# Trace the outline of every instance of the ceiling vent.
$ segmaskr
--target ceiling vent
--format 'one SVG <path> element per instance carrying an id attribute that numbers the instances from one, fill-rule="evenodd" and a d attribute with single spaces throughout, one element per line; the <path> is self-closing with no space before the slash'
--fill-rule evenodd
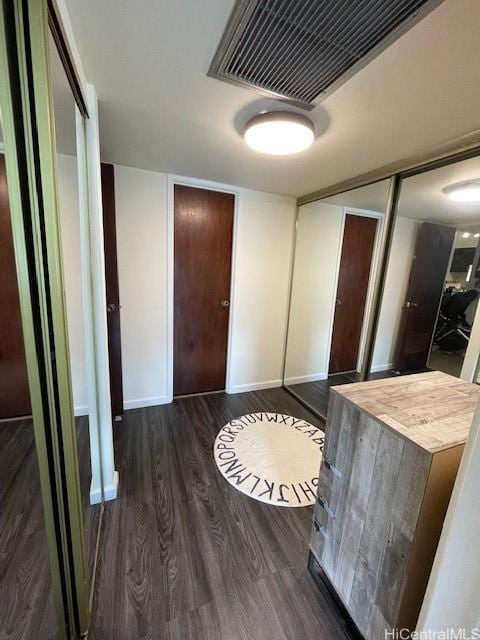
<path id="1" fill-rule="evenodd" d="M 207 75 L 239 85 L 257 89 L 263 94 L 284 99 L 303 108 L 311 109 L 316 98 L 323 99 L 441 2 L 441 0 L 335 0 L 237 0 L 218 49 Z"/>

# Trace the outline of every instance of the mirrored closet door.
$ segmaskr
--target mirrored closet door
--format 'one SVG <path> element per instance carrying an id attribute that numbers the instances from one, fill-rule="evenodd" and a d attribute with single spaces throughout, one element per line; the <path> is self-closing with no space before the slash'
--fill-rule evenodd
<path id="1" fill-rule="evenodd" d="M 49 45 L 56 152 L 56 174 L 60 237 L 62 253 L 63 280 L 68 336 L 68 345 L 72 392 L 72 398 L 75 420 L 75 441 L 80 483 L 82 524 L 87 586 L 89 590 L 93 580 L 94 556 L 101 509 L 101 504 L 90 504 L 92 465 L 98 468 L 101 462 L 98 448 L 91 450 L 87 380 L 86 353 L 84 322 L 84 305 L 82 285 L 82 265 L 79 178 L 79 159 L 77 155 L 77 105 L 51 31 Z"/>
<path id="2" fill-rule="evenodd" d="M 364 362 L 368 323 L 371 318 L 374 284 L 378 272 L 380 252 L 385 228 L 384 221 L 389 191 L 390 180 L 385 180 L 300 206 L 298 211 L 295 250 L 284 376 L 284 385 L 300 399 L 321 415 L 326 416 L 330 386 L 357 381 Z M 374 359 L 374 370 L 382 370 Z"/>
<path id="3" fill-rule="evenodd" d="M 6 638 L 56 638 L 59 631 L 52 589 L 52 578 L 49 561 L 47 533 L 40 482 L 40 469 L 35 440 L 35 431 L 31 413 L 31 400 L 28 379 L 16 268 L 11 207 L 15 196 L 9 189 L 6 171 L 6 155 L 10 153 L 10 147 L 4 148 L 2 125 L 0 120 L 0 388 L 0 631 L 0 636 Z"/>
<path id="4" fill-rule="evenodd" d="M 456 377 L 472 380 L 477 364 L 480 347 L 480 319 L 476 319 L 480 292 L 480 158 L 474 157 L 404 178 L 401 183 L 384 291 L 375 343 L 372 372 L 376 371 L 375 365 L 398 374 L 405 374 L 431 370 L 438 370 Z"/>
<path id="5" fill-rule="evenodd" d="M 87 396 L 83 316 L 83 284 L 80 239 L 80 199 L 85 220 L 88 196 L 78 188 L 87 189 L 86 161 L 77 162 L 77 139 L 85 157 L 85 129 L 86 107 L 56 3 L 33 0 L 23 3 L 0 3 L 0 113 L 2 126 L 0 164 L 0 242 L 1 246 L 0 301 L 2 308 L 0 324 L 0 538 L 0 630 L 10 638 L 73 639 L 88 633 L 95 547 L 101 519 L 101 505 L 91 506 L 91 468 L 101 469 L 98 447 L 90 447 L 90 402 Z M 104 490 L 100 485 L 96 502 L 101 502 Z M 88 258 L 82 265 L 89 270 Z"/>

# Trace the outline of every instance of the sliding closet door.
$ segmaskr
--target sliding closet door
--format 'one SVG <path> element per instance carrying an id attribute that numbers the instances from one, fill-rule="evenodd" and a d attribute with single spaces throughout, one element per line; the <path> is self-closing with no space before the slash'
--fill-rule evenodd
<path id="1" fill-rule="evenodd" d="M 460 160 L 456 159 L 431 169 L 420 168 L 401 180 L 394 227 L 373 355 L 373 367 L 392 368 L 398 374 L 435 370 L 472 381 L 480 349 L 480 317 L 477 321 L 480 296 L 480 203 L 467 188 L 476 186 L 480 172 L 480 157 L 476 156 Z M 464 372 L 465 359 L 468 365 Z"/>
<path id="2" fill-rule="evenodd" d="M 83 307 L 81 239 L 78 168 L 76 132 L 76 103 L 54 39 L 50 33 L 49 44 L 55 140 L 56 191 L 59 219 L 59 241 L 61 252 L 61 268 L 65 306 L 68 343 L 68 364 L 71 375 L 71 395 L 74 412 L 74 438 L 72 451 L 79 474 L 81 510 L 81 542 L 86 570 L 85 580 L 88 591 L 92 585 L 97 535 L 100 519 L 101 504 L 90 504 L 90 492 L 92 481 L 92 464 L 99 465 L 99 452 L 91 449 L 91 441 L 86 368 L 86 352 Z"/>
<path id="3" fill-rule="evenodd" d="M 6 163 L 3 151 L 0 157 L 0 375 L 0 396 L 2 412 L 0 422 L 0 637 L 27 640 L 31 638 L 57 638 L 60 626 L 56 615 L 48 548 L 47 524 L 42 498 L 39 460 L 35 443 L 35 431 L 33 421 L 29 416 L 31 409 L 15 260 L 8 182 L 5 167 Z M 12 160 L 8 143 L 5 149 L 10 164 Z M 11 188 L 13 205 L 15 205 L 15 191 Z M 4 139 L 0 122 L 0 139 Z"/>
<path id="4" fill-rule="evenodd" d="M 384 180 L 302 205 L 298 210 L 284 374 L 284 386 L 322 417 L 327 415 L 330 387 L 358 381 L 366 359 L 366 346 L 368 331 L 372 318 L 372 300 L 375 281 L 378 273 L 378 257 L 383 238 L 385 213 L 388 199 L 390 180 Z"/>
<path id="5" fill-rule="evenodd" d="M 77 168 L 75 158 L 75 104 L 67 84 L 62 87 L 54 73 L 56 46 L 62 47 L 62 63 L 67 64 L 69 54 L 54 3 L 43 0 L 3 0 L 0 4 L 0 100 L 10 216 L 15 258 L 18 296 L 9 297 L 7 313 L 14 315 L 20 306 L 24 350 L 33 420 L 0 423 L 0 548 L 0 603 L 0 629 L 9 637 L 21 639 L 39 638 L 76 640 L 89 630 L 89 579 L 85 551 L 84 508 L 88 500 L 90 464 L 88 441 L 88 417 L 83 415 L 83 424 L 74 425 L 74 404 L 81 396 L 81 345 L 75 342 L 82 291 L 75 284 L 78 268 L 64 268 L 66 260 L 76 262 L 75 215 L 78 208 Z M 55 31 L 55 43 L 49 41 L 49 23 Z M 80 474 L 78 451 L 86 463 Z M 74 84 L 74 74 L 69 74 L 70 84 Z"/>

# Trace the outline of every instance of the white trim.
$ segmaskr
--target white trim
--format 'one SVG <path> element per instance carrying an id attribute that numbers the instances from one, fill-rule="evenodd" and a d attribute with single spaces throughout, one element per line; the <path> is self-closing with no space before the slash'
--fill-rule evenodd
<path id="1" fill-rule="evenodd" d="M 284 381 L 285 385 L 291 385 L 305 383 L 320 381 L 328 379 L 328 374 L 324 373 L 317 373 L 308 375 L 300 376 L 285 378 Z"/>
<path id="2" fill-rule="evenodd" d="M 343 207 L 341 215 L 341 227 L 339 237 L 339 241 L 337 249 L 337 256 L 335 270 L 335 278 L 334 285 L 332 289 L 332 294 L 330 306 L 330 314 L 328 336 L 328 340 L 324 364 L 325 371 L 329 374 L 329 366 L 332 342 L 333 335 L 334 321 L 335 314 L 338 283 L 340 268 L 346 218 L 345 211 L 345 207 Z"/>
<path id="3" fill-rule="evenodd" d="M 477 383 L 479 362 L 480 342 L 480 304 L 478 304 L 472 326 L 471 333 L 462 366 L 460 377 L 468 382 Z"/>
<path id="4" fill-rule="evenodd" d="M 117 471 L 114 471 L 113 479 L 111 483 L 107 485 L 105 485 L 103 493 L 103 499 L 107 501 L 116 499 L 118 494 L 118 489 L 119 475 Z M 90 505 L 99 504 L 102 500 L 102 493 L 101 488 L 97 487 L 93 487 L 93 484 L 90 489 Z"/>
<path id="5" fill-rule="evenodd" d="M 384 229 L 384 214 L 382 213 L 351 208 L 347 208 L 346 213 L 374 218 L 378 221 L 375 235 L 374 246 L 372 254 L 371 265 L 367 290 L 359 347 L 357 363 L 357 371 L 361 371 L 365 354 L 365 350 L 367 337 L 367 329 L 373 309 L 373 299 L 375 284 L 377 277 L 380 258 L 381 241 L 383 237 Z M 377 369 L 380 371 L 385 369 Z M 373 373 L 373 366 L 371 370 Z"/>
<path id="6" fill-rule="evenodd" d="M 170 403 L 172 400 L 167 394 L 162 396 L 142 398 L 124 401 L 123 405 L 125 410 L 147 407 L 162 405 Z"/>
<path id="7" fill-rule="evenodd" d="M 372 365 L 370 372 L 373 373 L 387 371 L 393 369 L 393 363 L 389 363 L 385 364 L 377 365 Z"/>
<path id="8" fill-rule="evenodd" d="M 283 383 L 281 379 L 275 379 L 273 380 L 265 381 L 256 383 L 237 385 L 233 385 L 227 393 L 232 394 L 261 390 L 281 387 Z"/>
<path id="9" fill-rule="evenodd" d="M 235 393 L 232 378 L 232 353 L 233 321 L 235 305 L 235 288 L 237 256 L 238 213 L 239 207 L 240 189 L 234 186 L 172 174 L 167 174 L 167 310 L 167 397 L 170 403 L 173 399 L 173 350 L 174 300 L 173 296 L 174 280 L 174 188 L 176 184 L 227 193 L 234 195 L 234 217 L 232 245 L 231 280 L 229 315 L 226 374 L 225 389 L 226 393 Z"/>
<path id="10" fill-rule="evenodd" d="M 74 407 L 74 414 L 76 417 L 89 415 L 89 407 L 86 405 L 82 405 L 80 406 Z"/>
<path id="11" fill-rule="evenodd" d="M 80 236 L 82 305 L 85 366 L 89 420 L 89 431 L 91 478 L 91 492 L 101 492 L 102 482 L 102 470 L 99 415 L 97 392 L 97 373 L 95 361 L 93 293 L 93 283 L 90 223 L 91 192 L 88 175 L 88 154 L 86 128 L 85 120 L 76 106 L 76 138 L 77 166 L 79 197 L 79 222 Z M 76 410 L 74 415 L 80 415 Z"/>
<path id="12" fill-rule="evenodd" d="M 338 285 L 344 236 L 346 218 L 347 214 L 363 217 L 375 218 L 379 221 L 375 235 L 374 249 L 372 254 L 371 267 L 361 333 L 357 363 L 357 371 L 361 370 L 365 349 L 367 321 L 372 311 L 373 294 L 374 284 L 378 269 L 381 240 L 383 233 L 384 213 L 351 207 L 343 207 L 339 247 L 337 257 L 335 283 L 333 289 L 330 317 L 330 323 L 328 342 L 328 348 L 326 353 L 325 368 L 329 373 L 329 366 L 334 324 L 334 320 Z"/>
<path id="13" fill-rule="evenodd" d="M 287 300 L 285 321 L 283 335 L 284 335 L 282 361 L 282 374 L 283 384 L 286 384 L 285 377 L 287 366 L 288 344 L 288 338 L 292 308 L 292 296 L 295 271 L 296 242 L 298 230 L 298 224 L 300 213 L 300 208 L 297 204 L 295 208 L 295 214 L 293 218 L 293 224 L 291 236 L 290 257 Z"/>
<path id="14" fill-rule="evenodd" d="M 115 471 L 114 456 L 112 416 L 111 411 L 108 342 L 105 283 L 105 268 L 100 154 L 99 139 L 98 106 L 96 91 L 93 85 L 88 84 L 86 94 L 89 117 L 84 123 L 86 135 L 86 157 L 88 193 L 88 220 L 83 223 L 89 226 L 84 230 L 89 252 L 89 276 L 91 283 L 91 297 L 87 311 L 90 317 L 93 344 L 91 346 L 93 361 L 87 369 L 93 368 L 87 377 L 93 379 L 88 383 L 94 385 L 91 391 L 95 396 L 89 402 L 92 415 L 96 417 L 98 427 L 97 436 L 97 450 L 92 449 L 92 475 L 96 457 L 100 459 L 100 478 L 94 477 L 95 487 L 99 488 L 102 484 L 107 487 L 119 481 Z"/>
<path id="15" fill-rule="evenodd" d="M 57 8 L 68 45 L 70 49 L 72 60 L 85 96 L 87 92 L 87 82 L 81 58 L 75 37 L 69 12 L 65 0 L 55 0 L 55 4 Z"/>

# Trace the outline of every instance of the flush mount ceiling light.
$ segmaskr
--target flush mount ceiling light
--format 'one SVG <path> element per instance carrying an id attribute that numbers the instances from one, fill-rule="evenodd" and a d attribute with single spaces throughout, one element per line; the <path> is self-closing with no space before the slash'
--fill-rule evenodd
<path id="1" fill-rule="evenodd" d="M 480 202 L 480 180 L 472 180 L 451 185 L 444 188 L 443 191 L 450 200 L 460 202 Z"/>
<path id="2" fill-rule="evenodd" d="M 281 111 L 261 113 L 254 117 L 247 123 L 244 137 L 247 144 L 252 148 L 263 153 L 274 155 L 287 155 L 297 153 L 306 149 L 313 143 L 315 135 L 312 122 L 306 117 L 298 113 Z"/>

